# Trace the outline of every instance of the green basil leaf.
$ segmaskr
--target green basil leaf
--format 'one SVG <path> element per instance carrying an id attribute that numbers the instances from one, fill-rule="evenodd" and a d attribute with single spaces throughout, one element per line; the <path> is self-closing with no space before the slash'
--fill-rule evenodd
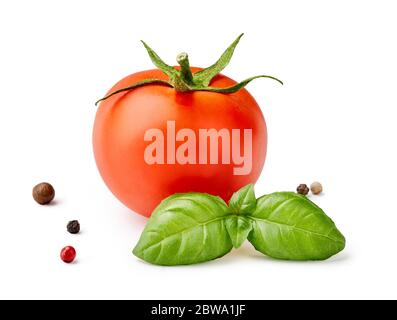
<path id="1" fill-rule="evenodd" d="M 232 243 L 235 248 L 239 248 L 246 239 L 253 227 L 253 221 L 248 218 L 244 216 L 239 216 L 233 215 L 235 216 L 230 216 L 226 218 L 226 227 L 230 237 L 232 241 Z"/>
<path id="2" fill-rule="evenodd" d="M 225 222 L 225 218 L 231 215 L 225 202 L 221 198 L 201 193 L 186 193 L 184 194 L 175 194 L 163 200 L 153 213 L 147 224 L 139 241 L 133 252 L 136 256 L 150 263 L 161 265 L 179 265 L 192 264 L 212 260 L 220 257 L 229 252 L 232 248 L 232 243 L 227 231 Z"/>
<path id="3" fill-rule="evenodd" d="M 254 191 L 254 185 L 251 184 L 250 183 L 233 194 L 229 202 L 229 206 L 233 213 L 240 214 L 247 214 L 251 213 L 255 210 L 256 206 L 256 199 Z"/>
<path id="4" fill-rule="evenodd" d="M 344 249 L 345 245 L 345 237 L 339 232 L 334 223 L 319 207 L 304 196 L 290 192 L 277 192 L 272 194 L 264 196 L 258 199 L 256 210 L 249 216 L 253 221 L 253 229 L 247 238 L 257 250 L 271 257 L 280 259 L 293 260 L 324 260 L 336 254 Z"/>

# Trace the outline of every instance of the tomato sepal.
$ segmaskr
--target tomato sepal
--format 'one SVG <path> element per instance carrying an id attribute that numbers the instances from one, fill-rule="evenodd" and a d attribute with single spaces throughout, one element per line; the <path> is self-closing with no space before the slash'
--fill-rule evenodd
<path id="1" fill-rule="evenodd" d="M 248 78 L 232 86 L 220 88 L 210 86 L 212 79 L 220 73 L 229 63 L 234 53 L 235 49 L 243 34 L 240 34 L 215 63 L 209 67 L 198 71 L 193 74 L 191 70 L 189 61 L 188 54 L 184 52 L 179 54 L 176 59 L 180 67 L 179 70 L 165 63 L 154 50 L 141 40 L 153 64 L 165 74 L 169 77 L 168 81 L 157 79 L 146 79 L 133 84 L 127 87 L 117 90 L 98 100 L 95 104 L 96 105 L 102 101 L 107 99 L 112 96 L 120 93 L 136 89 L 136 88 L 149 85 L 163 85 L 171 87 L 180 92 L 205 91 L 226 94 L 235 93 L 243 88 L 254 79 L 263 78 L 268 78 L 276 81 L 283 85 L 283 82 L 275 77 L 267 75 L 260 75 Z"/>

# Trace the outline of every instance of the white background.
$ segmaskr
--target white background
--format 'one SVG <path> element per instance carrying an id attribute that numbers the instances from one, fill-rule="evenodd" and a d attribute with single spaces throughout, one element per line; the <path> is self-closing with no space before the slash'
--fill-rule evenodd
<path id="1" fill-rule="evenodd" d="M 397 249 L 396 172 L 397 48 L 395 32 L 397 25 L 395 1 L 185 1 L 16 1 L 0 1 L 0 294 L 0 298 L 58 298 L 199 299 L 348 298 L 397 298 Z M 241 31 L 245 33 L 230 66 L 223 72 L 237 81 L 259 73 L 273 74 L 286 82 L 283 87 L 270 80 L 256 80 L 247 87 L 261 106 L 268 124 L 269 138 L 268 155 L 264 170 L 256 187 L 257 195 L 279 190 L 294 190 L 297 184 L 317 180 L 323 182 L 325 193 L 320 197 L 311 197 L 330 215 L 347 238 L 347 246 L 344 252 L 325 262 L 282 262 L 263 257 L 247 245 L 219 260 L 199 265 L 180 267 L 157 267 L 140 261 L 130 253 L 140 235 L 146 220 L 128 210 L 111 195 L 98 174 L 92 154 L 91 133 L 96 109 L 93 102 L 125 75 L 153 67 L 139 41 L 144 38 L 167 62 L 172 63 L 180 51 L 189 51 L 192 65 L 205 66 L 211 64 Z M 56 201 L 50 206 L 39 206 L 31 198 L 31 188 L 40 181 L 50 181 L 56 188 Z M 78 261 L 70 266 L 59 260 L 59 250 L 70 243 L 78 250 Z M 82 234 L 72 236 L 65 231 L 67 220 L 80 219 Z"/>

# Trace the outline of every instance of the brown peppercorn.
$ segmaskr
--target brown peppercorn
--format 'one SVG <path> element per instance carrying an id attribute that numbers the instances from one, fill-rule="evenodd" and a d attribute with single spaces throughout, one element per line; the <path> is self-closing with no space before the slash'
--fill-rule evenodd
<path id="1" fill-rule="evenodd" d="M 310 186 L 310 189 L 312 193 L 316 195 L 321 193 L 323 189 L 322 185 L 320 184 L 322 183 L 320 183 L 316 181 L 317 182 L 313 182 Z"/>
<path id="2" fill-rule="evenodd" d="M 301 184 L 297 187 L 296 191 L 297 189 L 297 193 L 304 195 L 307 195 L 309 193 L 309 189 L 307 185 L 305 184 Z"/>
<path id="3" fill-rule="evenodd" d="M 79 233 L 80 229 L 80 225 L 78 221 L 77 220 L 73 220 L 69 222 L 68 221 L 67 227 L 67 231 L 72 234 L 76 234 Z"/>
<path id="4" fill-rule="evenodd" d="M 52 185 L 48 183 L 44 182 L 37 185 L 33 188 L 32 194 L 35 201 L 40 204 L 43 205 L 50 203 L 54 198 L 55 196 L 55 191 Z"/>

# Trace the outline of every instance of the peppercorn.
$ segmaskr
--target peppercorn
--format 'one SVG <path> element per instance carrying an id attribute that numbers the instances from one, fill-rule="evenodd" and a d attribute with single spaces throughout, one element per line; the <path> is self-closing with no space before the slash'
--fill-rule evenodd
<path id="1" fill-rule="evenodd" d="M 55 196 L 55 191 L 52 185 L 48 183 L 44 182 L 37 185 L 33 188 L 32 194 L 35 201 L 40 204 L 43 205 L 50 203 L 54 198 Z"/>
<path id="2" fill-rule="evenodd" d="M 60 256 L 63 262 L 64 261 L 65 263 L 69 263 L 73 262 L 76 256 L 76 252 L 74 248 L 71 246 L 65 246 L 61 251 Z"/>
<path id="3" fill-rule="evenodd" d="M 313 182 L 310 186 L 311 192 L 316 195 L 321 193 L 323 191 L 323 187 L 322 187 L 321 183 L 320 183 L 316 181 L 317 182 Z"/>
<path id="4" fill-rule="evenodd" d="M 69 221 L 67 225 L 67 231 L 72 234 L 76 234 L 79 233 L 80 229 L 80 225 L 78 221 L 76 220 L 71 220 L 73 221 Z"/>
<path id="5" fill-rule="evenodd" d="M 297 187 L 296 191 L 297 189 L 297 193 L 304 195 L 307 195 L 309 193 L 309 189 L 307 185 L 305 184 L 301 184 Z"/>

